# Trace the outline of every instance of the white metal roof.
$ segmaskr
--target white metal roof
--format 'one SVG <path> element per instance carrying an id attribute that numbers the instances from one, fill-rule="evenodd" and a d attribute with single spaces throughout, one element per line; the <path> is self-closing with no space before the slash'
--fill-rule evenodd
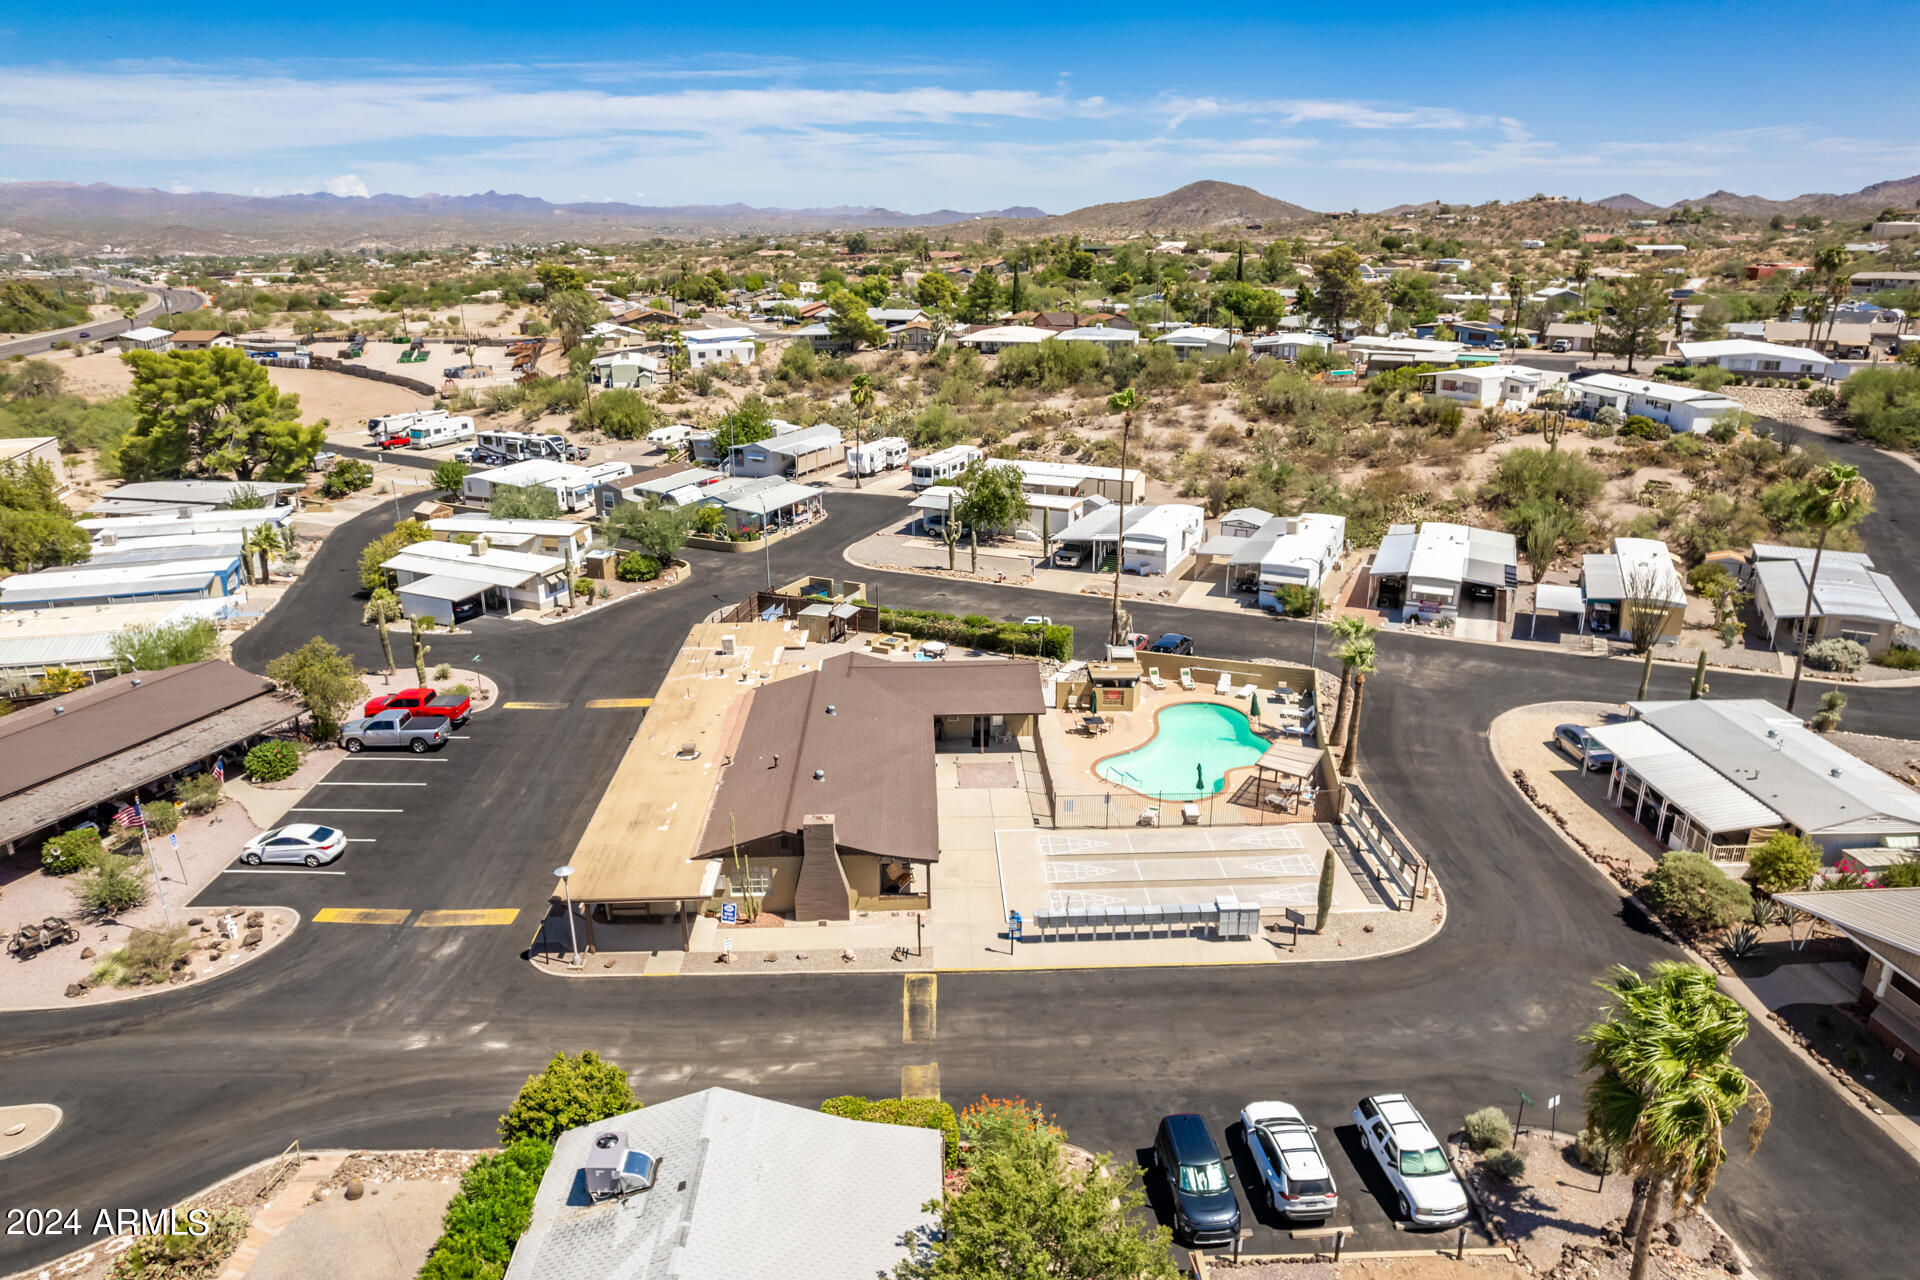
<path id="1" fill-rule="evenodd" d="M 1726 356 L 1751 356 L 1802 361 L 1824 367 L 1829 362 L 1827 357 L 1809 348 L 1783 345 L 1747 339 L 1734 338 L 1722 340 L 1680 343 L 1677 348 L 1683 358 L 1689 360 L 1702 359 L 1713 360 Z"/>
<path id="2" fill-rule="evenodd" d="M 491 585 L 513 585 L 483 582 L 459 577 L 449 574 L 432 574 L 416 579 L 398 588 L 399 594 L 410 594 L 436 600 L 456 602 L 481 594 Z"/>
<path id="3" fill-rule="evenodd" d="M 1920 617 L 1888 576 L 1850 563 L 1829 564 L 1824 559 L 1813 587 L 1813 616 L 1857 618 L 1892 622 L 1900 626 L 1920 630 Z M 1781 559 L 1760 561 L 1754 568 L 1776 617 L 1801 619 L 1807 612 L 1807 578 L 1811 562 Z"/>
<path id="4" fill-rule="evenodd" d="M 1419 529 L 1413 524 L 1391 525 L 1370 567 L 1371 576 L 1394 576 L 1408 574 L 1414 549 Z"/>
<path id="5" fill-rule="evenodd" d="M 1273 513 L 1257 508 L 1245 507 L 1231 510 L 1221 517 L 1222 524 L 1231 523 L 1251 524 L 1257 529 L 1273 518 Z"/>
<path id="6" fill-rule="evenodd" d="M 723 505 L 730 510 L 765 516 L 810 499 L 820 497 L 820 491 L 809 486 L 795 483 L 780 483 L 725 501 Z"/>
<path id="7" fill-rule="evenodd" d="M 585 525 L 561 520 L 521 519 L 497 519 L 475 513 L 470 513 L 426 521 L 427 528 L 433 532 L 469 533 L 478 535 L 499 534 L 522 537 L 535 536 L 575 538 L 591 532 Z"/>
<path id="8" fill-rule="evenodd" d="M 1053 330 L 1021 325 L 1003 325 L 980 330 L 963 335 L 955 339 L 956 343 L 977 345 L 982 343 L 1003 345 L 1022 344 L 1036 344 L 1058 336 Z"/>
<path id="9" fill-rule="evenodd" d="M 1579 588 L 1571 585 L 1542 583 L 1535 587 L 1534 610 L 1561 613 L 1580 613 L 1584 611 L 1585 601 Z"/>
<path id="10" fill-rule="evenodd" d="M 1230 343 L 1232 335 L 1228 330 L 1216 327 L 1198 326 L 1187 326 L 1168 333 L 1157 340 L 1163 343 L 1179 346 L 1203 346 Z"/>
<path id="11" fill-rule="evenodd" d="M 1640 721 L 1590 726 L 1587 731 L 1619 760 L 1698 823 L 1713 832 L 1733 831 L 1778 824 L 1780 816 L 1648 723 Z"/>
<path id="12" fill-rule="evenodd" d="M 1755 561 L 1782 559 L 1798 560 L 1810 565 L 1815 555 L 1815 548 L 1766 543 L 1754 543 L 1752 547 L 1752 556 Z M 1829 548 L 1820 556 L 1823 572 L 1827 566 L 1841 563 L 1856 564 L 1869 569 L 1875 567 L 1871 556 L 1864 552 L 1852 552 Z"/>
<path id="13" fill-rule="evenodd" d="M 1573 390 L 1596 390 L 1676 403 L 1686 403 L 1700 407 L 1719 407 L 1740 408 L 1739 403 L 1719 392 L 1675 383 L 1655 382 L 1609 373 L 1595 373 L 1568 383 Z"/>
<path id="14" fill-rule="evenodd" d="M 231 555 L 143 562 L 88 569 L 84 564 L 15 575 L 0 581 L 0 596 L 32 588 L 59 588 L 98 583 L 158 580 L 173 578 L 207 578 L 229 571 L 239 557 Z"/>
<path id="15" fill-rule="evenodd" d="M 1111 328 L 1103 326 L 1086 326 L 1063 331 L 1057 335 L 1057 340 L 1065 342 L 1089 342 L 1114 345 L 1136 345 L 1140 339 L 1139 331 L 1133 329 Z"/>
<path id="16" fill-rule="evenodd" d="M 1920 953 L 1920 888 L 1883 888 L 1871 889 L 1814 891 L 1774 895 L 1777 902 L 1826 921 L 1870 948 L 1875 944 L 1910 953 Z M 1909 971 L 1908 978 L 1920 978 L 1920 971 Z M 1884 958 L 1889 958 L 1884 951 L 1874 948 Z"/>

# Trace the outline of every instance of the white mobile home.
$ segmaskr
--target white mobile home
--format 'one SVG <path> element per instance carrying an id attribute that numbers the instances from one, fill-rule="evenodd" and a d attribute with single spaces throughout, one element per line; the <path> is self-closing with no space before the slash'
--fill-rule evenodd
<path id="1" fill-rule="evenodd" d="M 1201 507 L 1182 504 L 1126 506 L 1124 528 L 1117 503 L 1093 509 L 1055 535 L 1056 545 L 1085 548 L 1087 568 L 1098 569 L 1105 557 L 1119 551 L 1124 572 L 1176 576 L 1202 544 L 1205 514 Z"/>
<path id="2" fill-rule="evenodd" d="M 409 614 L 431 616 L 449 625 L 485 613 L 510 613 L 518 609 L 542 610 L 572 602 L 568 563 L 561 557 L 495 550 L 482 537 L 470 544 L 434 541 L 411 544 L 381 566 L 395 574 L 397 596 Z"/>
<path id="3" fill-rule="evenodd" d="M 980 448 L 970 445 L 954 445 L 911 462 L 911 484 L 912 488 L 921 489 L 953 479 L 962 473 L 974 461 L 983 456 Z"/>
<path id="4" fill-rule="evenodd" d="M 1643 416 L 1669 425 L 1673 430 L 1704 434 L 1720 414 L 1742 409 L 1740 403 L 1722 394 L 1681 384 L 1657 382 L 1602 372 L 1567 383 L 1577 409 L 1589 415 L 1610 407 L 1628 416 Z"/>
<path id="5" fill-rule="evenodd" d="M 1765 377 L 1825 377 L 1844 371 L 1844 367 L 1811 349 L 1737 338 L 1714 341 L 1679 343 L 1678 350 L 1683 362 L 1689 365 L 1715 365 L 1733 372 L 1747 373 Z"/>

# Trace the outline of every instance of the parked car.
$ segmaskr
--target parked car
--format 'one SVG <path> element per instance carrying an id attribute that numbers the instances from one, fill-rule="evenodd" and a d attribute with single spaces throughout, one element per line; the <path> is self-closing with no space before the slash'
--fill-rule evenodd
<path id="1" fill-rule="evenodd" d="M 1083 554 L 1079 550 L 1062 549 L 1055 552 L 1053 558 L 1055 564 L 1062 568 L 1077 568 L 1082 564 Z"/>
<path id="2" fill-rule="evenodd" d="M 1166 1116 L 1160 1123 L 1154 1147 L 1154 1163 L 1159 1176 L 1165 1180 L 1174 1208 L 1173 1234 L 1193 1245 L 1228 1243 L 1238 1237 L 1241 1221 L 1240 1210 L 1230 1184 L 1230 1177 L 1219 1151 L 1201 1116 L 1189 1113 Z"/>
<path id="3" fill-rule="evenodd" d="M 1610 769 L 1614 762 L 1614 755 L 1598 743 L 1588 730 L 1578 725 L 1569 723 L 1557 726 L 1555 733 L 1555 744 L 1588 771 Z"/>
<path id="4" fill-rule="evenodd" d="M 1240 1114 L 1247 1147 L 1261 1176 L 1271 1210 L 1290 1219 L 1321 1220 L 1331 1216 L 1338 1207 L 1338 1194 L 1332 1175 L 1315 1138 L 1316 1128 L 1306 1123 L 1300 1112 L 1290 1104 L 1276 1101 L 1250 1102 Z"/>
<path id="5" fill-rule="evenodd" d="M 1438 1140 L 1412 1103 L 1403 1094 L 1391 1093 L 1363 1097 L 1352 1113 L 1363 1146 L 1372 1153 L 1396 1193 L 1398 1214 L 1418 1226 L 1450 1226 L 1466 1220 L 1469 1210 L 1466 1192 Z"/>
<path id="6" fill-rule="evenodd" d="M 418 754 L 444 746 L 450 735 L 450 723 L 446 718 L 402 710 L 390 710 L 346 723 L 340 729 L 340 740 L 349 753 L 358 753 L 368 748 L 404 748 Z"/>
<path id="7" fill-rule="evenodd" d="M 1051 617 L 1040 615 L 1029 615 L 1023 619 L 1022 625 L 1029 626 L 1039 626 L 1043 627 L 1052 625 Z"/>
<path id="8" fill-rule="evenodd" d="M 1553 340 L 1550 350 L 1554 353 L 1565 353 L 1570 352 L 1572 348 L 1570 340 L 1563 338 Z"/>
<path id="9" fill-rule="evenodd" d="M 242 860 L 248 864 L 257 866 L 263 863 L 289 863 L 317 867 L 337 860 L 344 851 L 346 838 L 339 829 L 312 824 L 293 824 L 258 834 L 243 847 Z"/>
<path id="10" fill-rule="evenodd" d="M 1166 633 L 1157 638 L 1148 648 L 1149 653 L 1177 655 L 1190 655 L 1194 653 L 1194 640 L 1189 636 L 1178 633 Z"/>
<path id="11" fill-rule="evenodd" d="M 456 451 L 452 456 L 453 460 L 468 463 L 477 463 L 482 461 L 482 451 L 476 446 L 469 446 Z"/>
<path id="12" fill-rule="evenodd" d="M 408 446 L 411 438 L 407 430 L 377 438 L 373 442 L 375 447 L 386 450 Z"/>
<path id="13" fill-rule="evenodd" d="M 91 331 L 81 331 L 76 336 L 76 340 L 83 340 L 91 338 Z"/>
<path id="14" fill-rule="evenodd" d="M 365 704 L 364 715 L 371 717 L 388 710 L 408 710 L 422 716 L 444 718 L 455 728 L 465 725 L 471 714 L 471 699 L 467 694 L 439 693 L 430 688 L 416 687 L 374 697 Z"/>

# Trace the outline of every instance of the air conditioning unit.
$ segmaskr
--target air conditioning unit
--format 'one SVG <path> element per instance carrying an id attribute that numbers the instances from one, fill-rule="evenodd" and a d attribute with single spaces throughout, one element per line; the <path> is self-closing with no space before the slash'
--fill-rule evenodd
<path id="1" fill-rule="evenodd" d="M 597 1200 L 631 1195 L 651 1189 L 657 1173 L 658 1160 L 649 1153 L 630 1149 L 625 1133 L 610 1131 L 597 1134 L 583 1167 L 585 1188 L 590 1198 Z"/>

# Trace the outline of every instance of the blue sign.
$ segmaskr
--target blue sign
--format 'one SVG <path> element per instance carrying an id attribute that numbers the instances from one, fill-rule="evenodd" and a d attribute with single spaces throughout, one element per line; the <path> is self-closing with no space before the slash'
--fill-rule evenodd
<path id="1" fill-rule="evenodd" d="M 736 903 L 728 902 L 722 905 L 720 916 L 720 922 L 724 924 L 736 924 L 738 919 L 738 909 Z"/>
<path id="2" fill-rule="evenodd" d="M 172 847 L 177 851 L 179 844 L 177 834 L 169 834 L 169 840 Z"/>

